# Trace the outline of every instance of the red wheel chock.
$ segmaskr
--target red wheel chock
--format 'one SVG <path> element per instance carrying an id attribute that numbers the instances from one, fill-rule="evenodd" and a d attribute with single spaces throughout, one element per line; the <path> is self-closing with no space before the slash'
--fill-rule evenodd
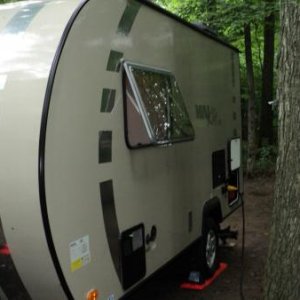
<path id="1" fill-rule="evenodd" d="M 10 251 L 7 245 L 8 244 L 4 244 L 0 249 L 0 255 L 9 256 L 10 255 Z"/>
<path id="2" fill-rule="evenodd" d="M 224 263 L 220 263 L 220 265 L 219 267 L 211 278 L 207 279 L 204 283 L 199 284 L 197 283 L 185 282 L 180 285 L 180 288 L 184 289 L 197 290 L 203 290 L 209 286 L 227 269 L 228 265 L 229 264 Z"/>

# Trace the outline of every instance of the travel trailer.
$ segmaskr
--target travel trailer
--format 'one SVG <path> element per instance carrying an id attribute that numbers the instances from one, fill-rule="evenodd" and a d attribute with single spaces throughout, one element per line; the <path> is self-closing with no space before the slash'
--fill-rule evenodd
<path id="1" fill-rule="evenodd" d="M 0 5 L 0 215 L 1 221 L 0 236 L 1 248 L 0 299 L 120 299 L 192 244 L 200 240 L 199 256 L 202 270 L 208 276 L 217 268 L 218 229 L 221 222 L 241 205 L 242 173 L 240 163 L 240 144 L 241 130 L 238 51 L 217 37 L 166 12 L 148 1 L 136 0 L 37 0 Z"/>

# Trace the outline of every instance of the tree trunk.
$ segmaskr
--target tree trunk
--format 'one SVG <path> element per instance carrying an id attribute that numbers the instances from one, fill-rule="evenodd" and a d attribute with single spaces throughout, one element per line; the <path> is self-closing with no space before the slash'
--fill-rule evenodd
<path id="1" fill-rule="evenodd" d="M 270 13 L 267 8 L 266 16 L 264 22 L 264 56 L 262 78 L 262 91 L 260 123 L 260 139 L 262 144 L 273 144 L 274 140 L 273 127 L 273 118 L 272 107 L 267 103 L 275 99 L 273 99 L 274 57 L 274 47 L 275 25 L 275 15 L 274 10 Z M 265 3 L 268 8 L 275 5 L 275 0 L 265 0 Z"/>
<path id="2" fill-rule="evenodd" d="M 281 55 L 279 63 L 279 80 L 278 84 L 277 97 L 279 101 L 279 131 L 278 135 L 279 143 L 279 154 L 277 162 L 276 181 L 269 252 L 267 262 L 265 286 L 265 300 L 274 299 L 295 300 L 300 299 L 300 282 L 299 278 L 300 270 L 300 37 L 300 5 L 298 1 L 282 0 L 281 13 Z"/>
<path id="3" fill-rule="evenodd" d="M 248 107 L 248 148 L 247 167 L 247 171 L 248 177 L 252 175 L 254 166 L 256 153 L 257 149 L 256 134 L 256 121 L 255 98 L 255 91 L 254 76 L 252 54 L 252 50 L 251 29 L 250 24 L 245 24 L 244 27 L 245 54 L 246 62 L 247 74 L 248 88 L 249 92 Z"/>
<path id="4" fill-rule="evenodd" d="M 216 8 L 217 10 L 216 3 L 217 5 L 216 0 L 207 0 L 207 25 L 212 29 L 216 31 L 218 31 L 218 27 L 217 29 L 215 23 L 216 13 Z"/>

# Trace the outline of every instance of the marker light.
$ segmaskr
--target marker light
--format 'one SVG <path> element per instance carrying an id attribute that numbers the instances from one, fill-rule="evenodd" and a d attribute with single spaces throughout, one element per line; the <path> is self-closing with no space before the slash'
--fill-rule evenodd
<path id="1" fill-rule="evenodd" d="M 236 186 L 228 185 L 227 188 L 228 192 L 231 192 L 238 191 L 238 188 Z"/>
<path id="2" fill-rule="evenodd" d="M 89 300 L 97 300 L 99 295 L 99 294 L 98 290 L 94 289 L 90 290 L 87 294 L 86 299 Z"/>

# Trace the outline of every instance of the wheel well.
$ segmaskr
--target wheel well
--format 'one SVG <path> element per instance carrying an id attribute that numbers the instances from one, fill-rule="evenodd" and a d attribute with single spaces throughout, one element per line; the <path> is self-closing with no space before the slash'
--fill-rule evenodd
<path id="1" fill-rule="evenodd" d="M 202 224 L 204 224 L 204 220 L 207 218 L 212 218 L 217 224 L 221 223 L 223 219 L 221 207 L 220 200 L 216 197 L 207 201 L 204 206 L 203 211 L 203 215 Z"/>

